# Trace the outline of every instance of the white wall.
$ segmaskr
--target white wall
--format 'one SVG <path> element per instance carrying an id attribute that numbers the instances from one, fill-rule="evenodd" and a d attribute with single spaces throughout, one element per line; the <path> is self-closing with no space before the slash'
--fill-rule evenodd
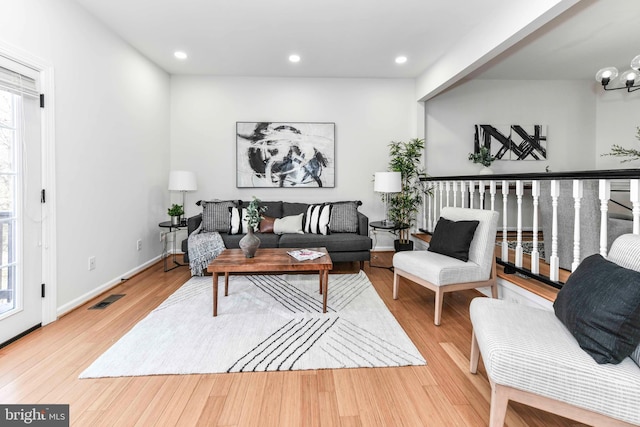
<path id="1" fill-rule="evenodd" d="M 579 81 L 514 81 L 472 80 L 459 85 L 426 102 L 426 155 L 427 173 L 433 176 L 462 175 L 476 174 L 481 166 L 468 160 L 468 154 L 473 151 L 474 124 L 540 124 L 547 125 L 548 138 L 547 145 L 548 154 L 547 161 L 496 161 L 490 167 L 497 173 L 544 172 L 547 165 L 553 172 L 595 169 L 595 135 L 596 109 L 595 95 L 589 82 Z"/>
<path id="2" fill-rule="evenodd" d="M 57 233 L 58 311 L 65 311 L 108 284 L 116 282 L 128 272 L 158 256 L 160 249 L 157 224 L 166 217 L 169 140 L 169 77 L 73 2 L 66 0 L 0 0 L 0 40 L 52 64 L 55 75 L 55 114 Z M 96 270 L 88 271 L 88 256 L 96 256 Z M 143 239 L 143 250 L 138 252 L 135 245 L 138 238 Z"/>
<path id="3" fill-rule="evenodd" d="M 373 192 L 373 176 L 376 171 L 388 170 L 388 143 L 393 140 L 407 140 L 418 135 L 418 111 L 413 80 L 382 79 L 250 78 L 172 76 L 171 81 L 171 168 L 196 171 L 199 191 L 187 194 L 187 214 L 192 215 L 200 211 L 193 203 L 201 199 L 237 199 L 250 200 L 253 195 L 263 200 L 279 200 L 309 202 L 348 200 L 360 199 L 363 203 L 360 209 L 372 221 L 384 219 L 383 204 L 379 196 Z M 235 127 L 237 121 L 335 122 L 336 126 L 335 154 L 336 188 L 300 188 L 274 189 L 268 188 L 236 189 L 236 146 Z M 379 246 L 392 246 L 391 240 L 386 241 L 384 235 L 378 242 Z"/>
<path id="4" fill-rule="evenodd" d="M 597 87 L 596 108 L 597 115 L 596 126 L 596 168 L 602 170 L 640 167 L 640 160 L 624 163 L 620 162 L 626 158 L 605 156 L 600 155 L 610 152 L 612 144 L 617 144 L 625 148 L 640 150 L 640 141 L 636 138 L 637 128 L 640 124 L 640 91 L 635 93 L 629 93 L 625 90 L 613 91 L 603 91 L 596 82 Z"/>

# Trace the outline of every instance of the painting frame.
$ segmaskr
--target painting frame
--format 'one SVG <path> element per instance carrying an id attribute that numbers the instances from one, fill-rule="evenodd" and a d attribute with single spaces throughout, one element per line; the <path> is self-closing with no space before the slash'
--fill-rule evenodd
<path id="1" fill-rule="evenodd" d="M 476 124 L 474 127 L 474 153 L 478 153 L 481 146 L 487 147 L 491 155 L 496 160 L 511 161 L 547 161 L 547 125 L 502 125 Z"/>
<path id="2" fill-rule="evenodd" d="M 304 122 L 236 121 L 236 188 L 335 188 L 335 122 Z"/>

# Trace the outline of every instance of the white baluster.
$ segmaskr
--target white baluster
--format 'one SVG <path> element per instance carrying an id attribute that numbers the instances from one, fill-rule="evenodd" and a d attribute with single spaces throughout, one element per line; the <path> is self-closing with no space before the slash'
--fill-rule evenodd
<path id="1" fill-rule="evenodd" d="M 490 189 L 491 209 L 493 212 L 495 209 L 496 189 L 496 181 L 492 180 L 490 181 L 490 185 L 489 187 Z"/>
<path id="2" fill-rule="evenodd" d="M 539 203 L 540 189 L 540 185 L 539 181 L 532 181 L 532 188 L 531 190 L 533 202 L 533 216 L 532 220 L 533 224 L 533 240 L 532 244 L 533 246 L 531 254 L 531 272 L 535 274 L 539 274 L 539 262 L 538 231 L 539 227 L 538 218 Z"/>
<path id="3" fill-rule="evenodd" d="M 427 230 L 427 214 L 428 216 L 427 201 L 428 195 L 426 192 L 426 188 L 427 190 L 426 183 L 423 187 L 424 193 L 423 191 L 422 198 L 422 225 L 421 229 L 423 230 Z"/>
<path id="4" fill-rule="evenodd" d="M 484 202 L 485 194 L 485 183 L 482 179 L 478 182 L 479 190 L 479 208 L 481 209 L 485 209 Z"/>
<path id="5" fill-rule="evenodd" d="M 447 208 L 448 207 L 451 206 L 450 201 L 450 189 L 451 183 L 450 181 L 446 181 L 445 184 L 446 203 Z"/>
<path id="6" fill-rule="evenodd" d="M 610 180 L 601 179 L 599 182 L 599 189 L 600 207 L 601 215 L 600 238 L 600 254 L 605 258 L 607 254 L 607 236 L 608 232 L 607 228 L 608 218 L 608 202 L 610 198 Z"/>
<path id="7" fill-rule="evenodd" d="M 558 246 L 558 208 L 559 186 L 559 181 L 551 179 L 550 188 L 552 203 L 552 234 L 551 239 L 552 245 L 551 245 L 550 268 L 550 280 L 555 281 L 559 281 L 559 269 Z"/>
<path id="8" fill-rule="evenodd" d="M 508 262 L 508 252 L 507 229 L 508 218 L 507 211 L 508 207 L 509 181 L 502 181 L 503 210 L 502 215 L 503 222 L 503 226 L 502 233 L 503 233 L 502 240 L 502 251 L 501 258 L 503 262 Z"/>
<path id="9" fill-rule="evenodd" d="M 440 210 L 439 212 L 440 214 L 443 208 L 443 204 L 444 194 L 443 196 L 444 188 L 444 182 L 440 181 L 439 184 L 440 203 L 440 207 L 439 205 Z"/>
<path id="10" fill-rule="evenodd" d="M 474 207 L 474 203 L 475 185 L 473 181 L 469 181 L 470 202 L 470 206 L 469 206 L 472 210 Z"/>
<path id="11" fill-rule="evenodd" d="M 576 178 L 573 182 L 574 213 L 574 230 L 573 253 L 572 271 L 575 271 L 580 262 L 580 220 L 581 200 L 583 196 L 583 181 Z"/>
<path id="12" fill-rule="evenodd" d="M 630 179 L 630 200 L 632 204 L 633 226 L 633 234 L 640 234 L 640 180 L 636 179 Z"/>
<path id="13" fill-rule="evenodd" d="M 453 197 L 453 207 L 457 207 L 457 187 L 458 189 L 457 181 L 453 181 L 452 183 Z"/>
<path id="14" fill-rule="evenodd" d="M 515 261 L 515 265 L 520 268 L 522 267 L 523 259 L 522 236 L 522 202 L 524 190 L 523 182 L 520 179 L 515 182 L 516 189 L 517 203 L 517 237 L 516 242 Z"/>
<path id="15" fill-rule="evenodd" d="M 430 190 L 430 194 L 428 196 L 428 205 L 427 212 L 428 218 L 426 226 L 427 231 L 433 231 L 434 228 L 433 225 L 432 207 L 434 204 L 435 190 L 434 186 L 432 182 L 431 181 L 428 185 Z"/>
<path id="16" fill-rule="evenodd" d="M 463 181 L 460 182 L 461 201 L 461 207 L 464 208 L 466 203 L 465 204 L 466 193 L 466 189 L 465 182 Z"/>
<path id="17" fill-rule="evenodd" d="M 434 183 L 433 186 L 433 222 L 431 225 L 431 231 L 435 230 L 436 229 L 436 225 L 438 222 L 438 214 L 436 213 L 436 209 L 438 209 L 438 204 L 437 197 L 436 197 L 438 192 L 436 190 L 437 183 Z"/>

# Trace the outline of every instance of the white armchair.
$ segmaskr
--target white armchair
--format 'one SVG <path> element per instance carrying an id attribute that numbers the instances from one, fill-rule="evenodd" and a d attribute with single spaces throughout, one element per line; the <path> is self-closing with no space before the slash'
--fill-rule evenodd
<path id="1" fill-rule="evenodd" d="M 577 310 L 585 306 L 594 307 L 593 318 L 584 317 L 568 327 L 551 311 L 495 299 L 475 298 L 470 304 L 470 316 L 473 328 L 470 371 L 476 374 L 481 354 L 491 387 L 490 427 L 503 426 L 509 399 L 594 426 L 640 426 L 640 346 L 628 357 L 623 357 L 619 363 L 604 363 L 592 355 L 597 348 L 596 357 L 603 351 L 600 345 L 607 343 L 604 347 L 618 349 L 605 340 L 578 341 L 575 336 L 575 328 L 590 328 L 610 334 L 622 332 L 623 340 L 634 334 L 628 327 L 612 327 L 602 321 L 601 317 L 610 318 L 619 323 L 629 322 L 637 327 L 640 279 L 621 280 L 619 276 L 601 268 L 599 272 L 590 271 L 582 275 L 574 288 L 581 295 L 595 295 L 593 305 L 576 300 L 574 293 L 557 305 Z M 625 269 L 640 271 L 640 235 L 625 234 L 614 241 L 607 261 Z M 596 288 L 607 294 L 605 298 L 593 292 L 593 288 L 585 289 L 586 275 L 607 275 L 611 278 L 609 284 L 596 279 Z M 612 304 L 630 311 L 630 316 L 623 315 L 618 308 L 611 309 Z M 630 338 L 627 345 L 635 345 Z"/>
<path id="2" fill-rule="evenodd" d="M 397 300 L 400 277 L 404 277 L 435 292 L 435 310 L 434 321 L 435 325 L 440 325 L 444 293 L 454 291 L 484 287 L 490 287 L 493 298 L 498 298 L 496 279 L 495 250 L 495 243 L 497 228 L 498 212 L 486 210 L 447 207 L 442 209 L 441 217 L 453 221 L 478 221 L 478 225 L 468 248 L 468 262 L 428 250 L 399 252 L 395 254 L 393 259 L 394 273 L 393 298 Z"/>

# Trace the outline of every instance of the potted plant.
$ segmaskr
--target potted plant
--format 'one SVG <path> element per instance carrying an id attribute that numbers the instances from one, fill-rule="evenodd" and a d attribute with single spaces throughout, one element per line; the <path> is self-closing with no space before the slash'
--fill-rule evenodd
<path id="1" fill-rule="evenodd" d="M 181 217 L 184 213 L 183 206 L 181 205 L 176 204 L 172 204 L 172 206 L 168 209 L 168 213 L 171 218 L 171 224 L 174 225 L 180 225 L 181 221 Z"/>
<path id="2" fill-rule="evenodd" d="M 247 258 L 253 258 L 260 244 L 260 239 L 253 233 L 257 229 L 260 222 L 263 218 L 262 213 L 266 211 L 267 207 L 258 205 L 261 201 L 254 196 L 252 201 L 251 201 L 246 209 L 247 213 L 246 218 L 248 226 L 247 233 L 239 242 L 239 246 Z"/>
<path id="3" fill-rule="evenodd" d="M 478 163 L 483 165 L 483 169 L 480 170 L 479 174 L 491 174 L 493 173 L 490 168 L 491 163 L 495 160 L 495 157 L 491 156 L 489 148 L 485 146 L 480 146 L 479 151 L 473 153 L 469 153 L 468 158 L 470 160 L 474 163 Z"/>
<path id="4" fill-rule="evenodd" d="M 389 170 L 401 173 L 401 191 L 391 196 L 389 203 L 389 219 L 394 222 L 399 229 L 398 238 L 394 243 L 396 251 L 413 250 L 413 243 L 410 239 L 410 229 L 415 220 L 415 216 L 422 201 L 422 187 L 419 177 L 424 172 L 421 168 L 425 144 L 424 139 L 414 138 L 407 142 L 393 142 L 389 143 L 390 155 Z"/>

